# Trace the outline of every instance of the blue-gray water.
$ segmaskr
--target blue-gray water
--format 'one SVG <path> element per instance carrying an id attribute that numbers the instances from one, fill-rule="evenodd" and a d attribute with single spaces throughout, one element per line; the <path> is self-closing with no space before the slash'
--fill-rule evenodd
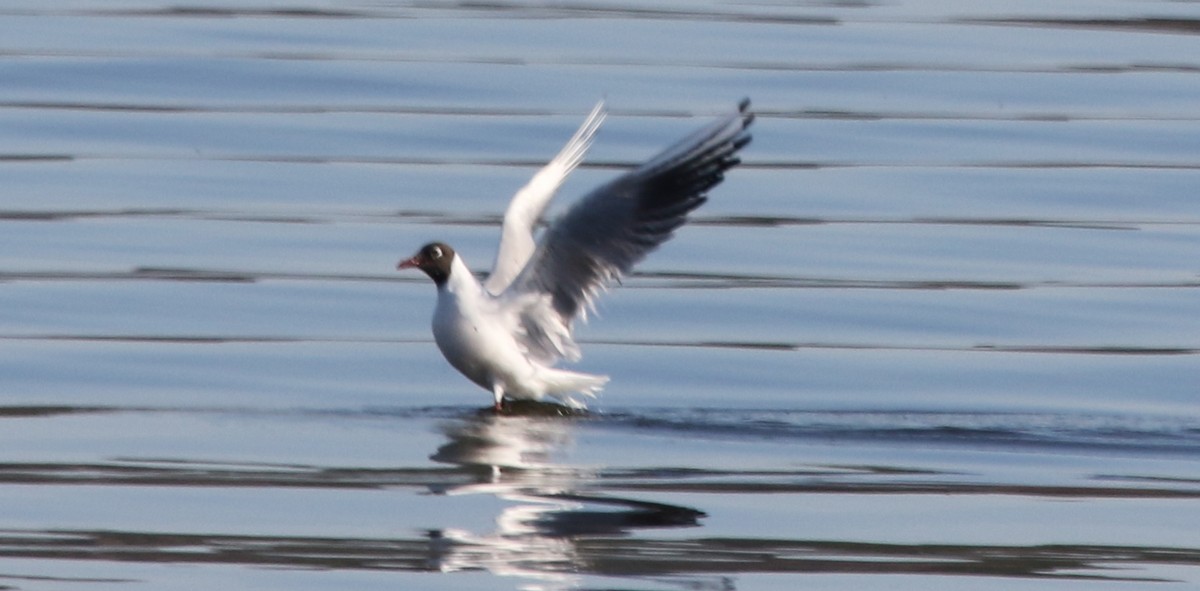
<path id="1" fill-rule="evenodd" d="M 957 3 L 494 2 L 0 2 L 0 587 L 20 589 L 993 589 L 1190 589 L 1200 578 L 1200 5 L 1161 1 Z M 584 166 L 566 183 L 558 207 L 724 111 L 746 95 L 758 113 L 753 144 L 690 225 L 601 302 L 599 317 L 580 329 L 585 369 L 614 378 L 588 417 L 553 417 L 532 408 L 504 418 L 481 412 L 491 399 L 444 364 L 428 332 L 435 290 L 424 276 L 394 272 L 394 263 L 434 237 L 454 244 L 476 269 L 487 270 L 508 196 L 562 145 L 597 99 L 607 98 L 612 112 Z"/>

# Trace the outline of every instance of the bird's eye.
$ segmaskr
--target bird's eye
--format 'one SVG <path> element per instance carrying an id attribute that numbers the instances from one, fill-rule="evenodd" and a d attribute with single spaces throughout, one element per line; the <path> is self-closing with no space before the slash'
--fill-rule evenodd
<path id="1" fill-rule="evenodd" d="M 443 257 L 443 252 L 441 248 L 437 246 L 433 246 L 430 250 L 430 254 L 431 258 L 435 259 L 439 259 Z"/>

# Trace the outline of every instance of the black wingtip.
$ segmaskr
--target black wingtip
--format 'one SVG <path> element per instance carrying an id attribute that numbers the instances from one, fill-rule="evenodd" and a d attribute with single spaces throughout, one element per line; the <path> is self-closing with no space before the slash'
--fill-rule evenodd
<path id="1" fill-rule="evenodd" d="M 742 120 L 742 129 L 748 128 L 755 121 L 755 113 L 748 111 L 751 103 L 750 99 L 747 97 L 741 100 L 738 105 L 739 110 Z"/>

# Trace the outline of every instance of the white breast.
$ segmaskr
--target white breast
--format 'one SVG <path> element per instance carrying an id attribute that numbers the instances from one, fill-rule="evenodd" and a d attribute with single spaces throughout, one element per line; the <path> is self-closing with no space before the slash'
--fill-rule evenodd
<path id="1" fill-rule="evenodd" d="M 457 255 L 452 264 L 449 280 L 440 288 L 432 323 L 432 328 L 436 343 L 446 358 L 455 368 L 481 387 L 491 390 L 496 380 L 510 386 L 532 373 L 532 368 L 513 336 L 513 330 L 494 298 L 485 292 Z"/>

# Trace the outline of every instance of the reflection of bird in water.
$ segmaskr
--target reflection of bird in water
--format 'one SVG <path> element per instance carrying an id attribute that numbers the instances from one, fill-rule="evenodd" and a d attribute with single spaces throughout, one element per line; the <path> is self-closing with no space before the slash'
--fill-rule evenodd
<path id="1" fill-rule="evenodd" d="M 556 452 L 564 452 L 571 442 L 569 419 L 537 416 L 529 413 L 527 407 L 545 407 L 550 405 L 513 405 L 514 412 L 523 414 L 505 417 L 484 414 L 442 425 L 443 432 L 450 440 L 431 457 L 434 461 L 474 468 L 489 468 L 491 475 L 490 483 L 500 484 L 506 481 L 509 488 L 521 485 L 519 481 L 532 479 L 538 481 L 525 484 L 547 486 L 547 479 L 571 476 L 572 471 L 556 465 L 551 461 Z"/>
<path id="2" fill-rule="evenodd" d="M 485 412 L 442 424 L 442 430 L 449 439 L 430 459 L 476 471 L 476 483 L 439 488 L 433 492 L 449 495 L 489 494 L 512 503 L 495 518 L 496 532 L 482 535 L 458 529 L 432 530 L 430 568 L 446 571 L 485 569 L 495 574 L 528 577 L 552 588 L 566 588 L 576 579 L 571 573 L 587 562 L 586 556 L 580 556 L 576 542 L 588 535 L 621 535 L 638 528 L 695 526 L 704 513 L 690 508 L 607 496 L 585 491 L 599 480 L 598 469 L 572 466 L 561 462 L 571 446 L 575 420 L 567 417 L 503 416 Z"/>

